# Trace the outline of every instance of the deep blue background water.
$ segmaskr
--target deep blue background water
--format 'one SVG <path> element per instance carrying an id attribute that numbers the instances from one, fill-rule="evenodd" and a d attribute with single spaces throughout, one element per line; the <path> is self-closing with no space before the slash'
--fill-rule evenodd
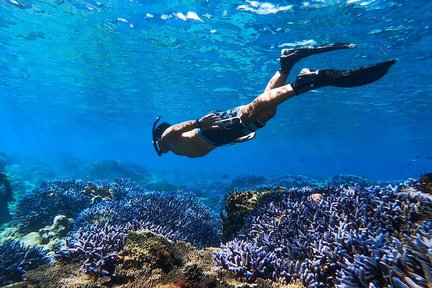
<path id="1" fill-rule="evenodd" d="M 310 174 L 329 176 L 342 173 L 358 175 L 377 180 L 390 180 L 414 177 L 432 170 L 432 74 L 431 70 L 432 42 L 432 2 L 404 0 L 336 1 L 274 1 L 270 2 L 232 1 L 136 1 L 6 0 L 0 1 L 0 150 L 23 164 L 41 162 L 51 165 L 58 175 L 68 175 L 75 165 L 105 159 L 114 159 L 141 164 L 152 173 L 178 181 L 193 177 L 217 177 L 225 173 L 296 174 Z M 303 67 L 318 68 L 349 68 L 396 58 L 398 62 L 382 80 L 367 86 L 350 89 L 325 88 L 291 99 L 281 106 L 276 117 L 251 142 L 220 148 L 201 159 L 190 159 L 169 154 L 158 158 L 151 144 L 151 128 L 156 115 L 171 123 L 198 118 L 211 110 L 228 108 L 244 104 L 259 95 L 277 67 L 280 48 L 324 44 L 329 42 L 350 42 L 358 44 L 358 48 L 309 57 L 296 66 L 290 79 Z"/>

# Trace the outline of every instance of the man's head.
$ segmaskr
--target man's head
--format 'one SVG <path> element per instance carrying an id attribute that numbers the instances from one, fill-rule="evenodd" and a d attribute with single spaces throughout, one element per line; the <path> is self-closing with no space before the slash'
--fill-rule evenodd
<path id="1" fill-rule="evenodd" d="M 154 123 L 152 132 L 153 142 L 154 147 L 158 155 L 160 156 L 164 153 L 161 149 L 160 144 L 161 138 L 165 130 L 171 126 L 169 123 L 165 122 L 162 123 L 157 126 L 158 121 L 159 123 L 160 117 L 159 115 Z"/>

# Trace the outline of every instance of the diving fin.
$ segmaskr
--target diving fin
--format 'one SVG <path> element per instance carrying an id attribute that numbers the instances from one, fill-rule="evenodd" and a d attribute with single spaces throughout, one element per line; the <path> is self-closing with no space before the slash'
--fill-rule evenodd
<path id="1" fill-rule="evenodd" d="M 355 87 L 365 85 L 373 82 L 383 77 L 387 73 L 389 69 L 397 60 L 393 59 L 391 60 L 368 66 L 361 67 L 350 70 L 335 70 L 331 69 L 315 70 L 310 70 L 306 73 L 300 73 L 295 81 L 291 85 L 296 95 L 302 94 L 311 90 L 326 86 L 347 87 Z"/>
<path id="2" fill-rule="evenodd" d="M 283 73 L 288 74 L 291 69 L 297 62 L 306 57 L 321 53 L 329 52 L 335 50 L 353 48 L 357 45 L 350 43 L 333 43 L 329 44 L 320 46 L 313 46 L 303 47 L 295 49 L 281 49 L 281 55 L 280 59 L 281 71 Z"/>

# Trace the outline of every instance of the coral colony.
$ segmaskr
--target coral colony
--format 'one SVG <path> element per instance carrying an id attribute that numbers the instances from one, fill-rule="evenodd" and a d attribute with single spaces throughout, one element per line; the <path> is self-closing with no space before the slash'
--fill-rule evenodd
<path id="1" fill-rule="evenodd" d="M 49 258 L 46 256 L 47 252 L 37 247 L 30 248 L 23 245 L 18 241 L 14 240 L 8 240 L 0 246 L 0 286 L 5 286 L 15 282 L 22 281 L 22 277 L 26 270 L 33 269 L 41 265 L 49 262 Z"/>
<path id="2" fill-rule="evenodd" d="M 171 241 L 185 241 L 198 248 L 221 246 L 211 255 L 219 273 L 243 282 L 272 281 L 276 283 L 288 283 L 300 280 L 305 287 L 428 287 L 432 282 L 432 202 L 430 196 L 418 191 L 429 192 L 430 184 L 425 177 L 421 182 L 410 180 L 398 185 L 372 186 L 366 180 L 353 177 L 340 177 L 332 179 L 322 186 L 316 178 L 288 177 L 273 183 L 289 183 L 291 188 L 278 187 L 264 188 L 266 182 L 258 177 L 252 177 L 256 189 L 242 190 L 240 186 L 248 187 L 248 177 L 235 179 L 236 190 L 225 197 L 227 209 L 222 217 L 222 228 L 212 212 L 192 195 L 182 191 L 172 191 L 148 190 L 145 185 L 123 179 L 96 182 L 74 181 L 69 180 L 46 183 L 22 196 L 18 201 L 11 225 L 17 227 L 21 233 L 46 233 L 54 219 L 74 222 L 73 227 L 68 233 L 50 235 L 59 238 L 54 248 L 55 256 L 51 259 L 47 258 L 45 249 L 27 247 L 14 240 L 8 240 L 0 246 L 0 285 L 22 281 L 22 275 L 27 271 L 45 263 L 79 263 L 81 272 L 94 275 L 113 276 L 121 272 L 122 252 L 126 245 L 129 233 L 144 230 L 151 231 Z M 308 187 L 299 188 L 309 183 Z"/>
<path id="3" fill-rule="evenodd" d="M 411 181 L 401 185 L 380 187 L 343 186 L 319 190 L 322 197 L 317 200 L 307 195 L 318 191 L 293 189 L 277 195 L 273 201 L 256 208 L 247 219 L 243 228 L 234 239 L 222 245 L 222 250 L 214 253 L 213 257 L 219 267 L 228 270 L 251 283 L 258 277 L 288 282 L 299 278 L 306 287 L 381 287 L 389 285 L 396 287 L 427 287 L 432 281 L 430 226 L 421 223 L 429 223 L 432 216 L 432 204 L 431 200 L 416 193 Z"/>

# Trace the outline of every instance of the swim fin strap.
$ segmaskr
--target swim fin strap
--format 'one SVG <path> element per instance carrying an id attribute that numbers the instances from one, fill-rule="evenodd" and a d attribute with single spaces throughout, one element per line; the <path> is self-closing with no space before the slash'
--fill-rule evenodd
<path id="1" fill-rule="evenodd" d="M 368 66 L 361 67 L 350 70 L 335 70 L 331 69 L 315 70 L 309 70 L 312 72 L 298 75 L 297 78 L 291 85 L 297 96 L 298 95 L 307 92 L 311 90 L 326 86 L 345 87 L 355 87 L 365 85 L 373 82 L 383 77 L 387 73 L 389 68 L 397 61 L 393 59 L 391 60 Z"/>

